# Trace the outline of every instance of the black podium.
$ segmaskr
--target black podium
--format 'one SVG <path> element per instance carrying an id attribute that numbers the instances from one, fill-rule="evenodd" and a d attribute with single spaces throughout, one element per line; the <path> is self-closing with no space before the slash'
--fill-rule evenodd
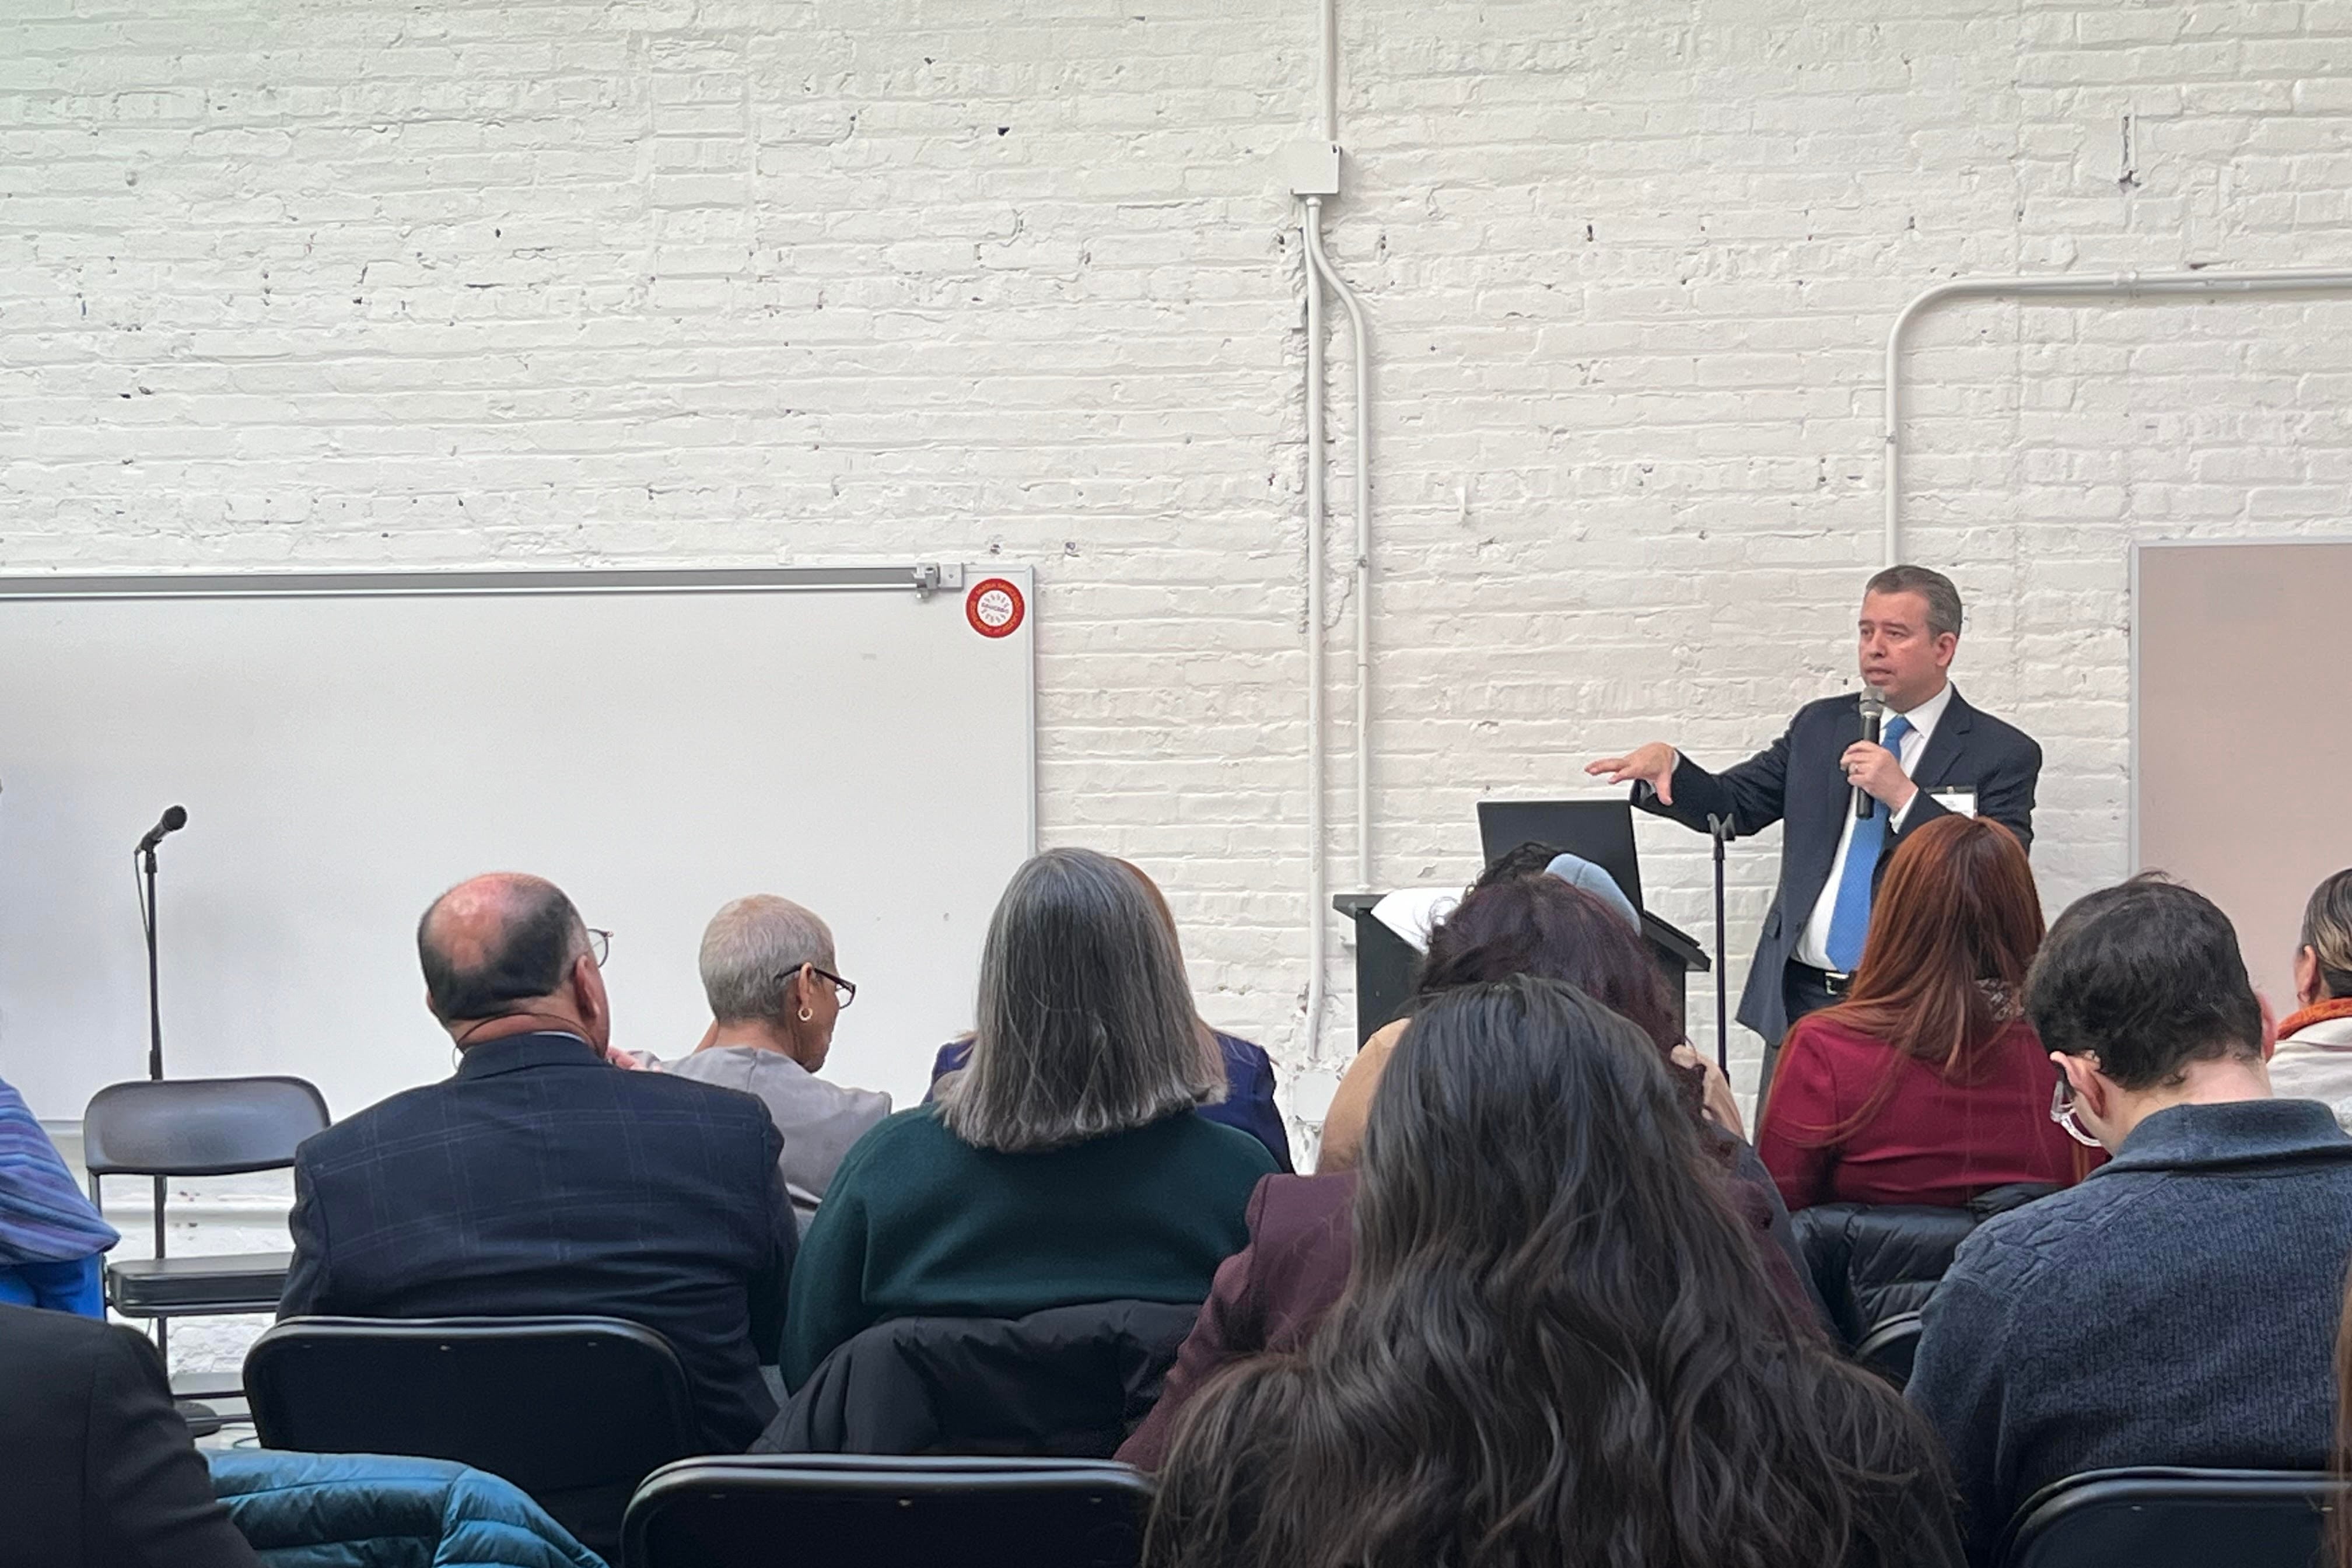
<path id="1" fill-rule="evenodd" d="M 1333 908 L 1352 919 L 1356 936 L 1357 1030 L 1360 1046 L 1376 1031 L 1402 1015 L 1411 995 L 1413 974 L 1421 954 L 1370 914 L 1384 895 L 1374 893 L 1346 893 L 1333 898 Z M 1706 973 L 1712 968 L 1707 955 L 1690 935 L 1644 910 L 1641 916 L 1643 940 L 1666 981 L 1677 1025 L 1686 1028 L 1686 982 L 1690 972 Z"/>

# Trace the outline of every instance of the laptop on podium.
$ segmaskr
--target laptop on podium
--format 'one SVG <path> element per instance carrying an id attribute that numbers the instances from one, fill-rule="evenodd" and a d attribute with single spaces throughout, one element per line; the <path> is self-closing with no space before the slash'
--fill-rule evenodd
<path id="1" fill-rule="evenodd" d="M 1612 877 L 1637 911 L 1644 910 L 1630 800 L 1621 799 L 1541 801 L 1479 801 L 1477 810 L 1484 861 L 1488 865 L 1530 840 L 1553 846 L 1597 864 Z"/>

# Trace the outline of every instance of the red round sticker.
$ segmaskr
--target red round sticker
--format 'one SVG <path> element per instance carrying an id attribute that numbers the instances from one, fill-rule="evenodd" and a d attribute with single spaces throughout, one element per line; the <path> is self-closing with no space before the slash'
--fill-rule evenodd
<path id="1" fill-rule="evenodd" d="M 967 618 L 972 628 L 982 636 L 993 638 L 1007 637 L 1019 629 L 1026 612 L 1020 588 L 1006 579 L 991 577 L 979 582 L 969 590 L 966 601 Z"/>

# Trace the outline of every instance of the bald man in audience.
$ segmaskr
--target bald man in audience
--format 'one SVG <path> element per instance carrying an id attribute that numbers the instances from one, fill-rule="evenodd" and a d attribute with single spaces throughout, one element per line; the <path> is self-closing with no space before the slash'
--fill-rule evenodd
<path id="1" fill-rule="evenodd" d="M 291 1227 L 296 1251 L 278 1313 L 372 1317 L 597 1315 L 625 1319 L 663 1334 L 680 1355 L 710 1450 L 741 1451 L 775 1414 L 759 1366 L 774 1360 L 798 1232 L 777 1165 L 782 1140 L 758 1100 L 671 1075 L 625 1071 L 608 1062 L 611 1016 L 600 970 L 605 936 L 590 931 L 562 890 L 536 877 L 501 873 L 462 882 L 431 905 L 417 931 L 428 1006 L 462 1053 L 451 1079 L 399 1094 L 314 1136 L 298 1152 Z"/>

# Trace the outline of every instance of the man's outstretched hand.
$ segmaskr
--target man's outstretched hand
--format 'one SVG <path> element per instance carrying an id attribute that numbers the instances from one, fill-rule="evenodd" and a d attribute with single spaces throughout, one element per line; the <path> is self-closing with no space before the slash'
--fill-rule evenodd
<path id="1" fill-rule="evenodd" d="M 1622 756 L 1600 759 L 1587 765 L 1587 775 L 1606 776 L 1607 782 L 1617 784 L 1637 780 L 1649 784 L 1663 804 L 1672 805 L 1671 780 L 1679 760 L 1677 750 L 1664 742 L 1649 742 Z"/>

